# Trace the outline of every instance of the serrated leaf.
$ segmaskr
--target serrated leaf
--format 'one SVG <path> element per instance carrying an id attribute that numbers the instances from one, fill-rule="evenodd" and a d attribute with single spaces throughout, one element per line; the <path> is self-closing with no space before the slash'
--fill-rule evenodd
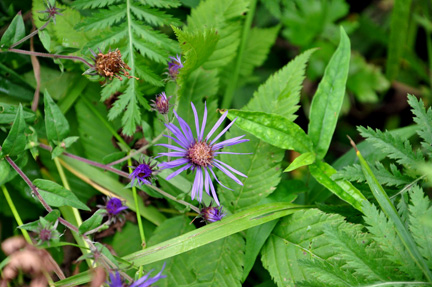
<path id="1" fill-rule="evenodd" d="M 283 116 L 291 120 L 295 120 L 297 116 L 293 114 L 299 109 L 298 105 L 300 98 L 300 92 L 302 87 L 302 83 L 305 77 L 305 68 L 310 56 L 316 49 L 311 49 L 298 56 L 273 75 L 269 77 L 265 83 L 260 86 L 254 94 L 253 98 L 246 107 L 245 110 L 256 111 L 269 112 Z"/>
<path id="2" fill-rule="evenodd" d="M 417 100 L 415 96 L 408 94 L 408 102 L 412 109 L 414 116 L 413 120 L 419 125 L 419 129 L 417 129 L 417 134 L 424 140 L 421 144 L 423 148 L 431 154 L 432 154 L 432 111 L 431 107 L 426 110 L 422 99 Z"/>
<path id="3" fill-rule="evenodd" d="M 15 118 L 19 108 L 19 106 L 4 103 L 0 103 L 0 124 L 9 124 L 13 122 Z M 34 122 L 34 121 L 36 117 L 35 113 L 31 110 L 24 107 L 22 112 L 23 114 L 24 120 L 27 122 Z"/>
<path id="4" fill-rule="evenodd" d="M 106 210 L 102 209 L 98 209 L 95 213 L 93 213 L 91 217 L 84 221 L 79 227 L 79 233 L 81 234 L 85 234 L 85 233 L 94 229 L 95 229 L 101 225 L 104 215 L 105 213 L 106 215 Z"/>
<path id="5" fill-rule="evenodd" d="M 67 120 L 59 108 L 50 96 L 47 90 L 45 90 L 44 95 L 44 102 L 45 122 L 47 137 L 50 143 L 56 144 L 61 142 L 69 133 L 69 124 Z"/>
<path id="6" fill-rule="evenodd" d="M 334 194 L 355 208 L 361 211 L 362 206 L 363 202 L 367 200 L 362 193 L 349 182 L 344 180 L 334 180 L 330 177 L 337 172 L 332 166 L 324 162 L 318 161 L 313 164 L 309 165 L 309 170 L 311 174 L 317 181 L 328 189 Z"/>
<path id="7" fill-rule="evenodd" d="M 252 153 L 250 154 L 225 154 L 221 155 L 220 160 L 245 174 L 247 178 L 242 178 L 243 186 L 240 186 L 222 172 L 217 173 L 219 180 L 233 191 L 218 187 L 218 194 L 224 207 L 234 213 L 258 203 L 273 192 L 280 181 L 281 175 L 281 162 L 284 156 L 284 151 L 264 142 L 249 134 L 245 135 L 250 140 L 249 142 L 229 147 L 223 149 L 224 152 L 245 153 Z M 233 138 L 246 134 L 234 125 L 227 134 L 226 138 Z"/>
<path id="8" fill-rule="evenodd" d="M 71 3 L 72 7 L 76 8 L 77 9 L 85 9 L 100 8 L 119 3 L 122 1 L 120 0 L 77 0 Z"/>
<path id="9" fill-rule="evenodd" d="M 299 211 L 290 216 L 283 218 L 278 224 L 271 234 L 263 248 L 261 253 L 263 266 L 267 269 L 278 287 L 294 286 L 297 282 L 305 279 L 306 274 L 299 260 L 312 258 L 312 256 L 324 259 L 337 255 L 337 252 L 329 246 L 329 242 L 323 234 L 323 230 L 324 226 L 333 225 L 338 226 L 342 224 L 343 220 L 342 216 L 331 214 L 326 214 L 316 209 L 312 209 L 304 211 Z"/>
<path id="10" fill-rule="evenodd" d="M 39 191 L 42 197 L 47 203 L 48 205 L 58 207 L 65 206 L 69 206 L 84 210 L 90 211 L 90 209 L 76 197 L 73 193 L 62 186 L 52 181 L 48 180 L 41 179 L 37 179 L 32 183 L 39 188 Z"/>
<path id="11" fill-rule="evenodd" d="M 286 118 L 279 115 L 260 112 L 256 112 L 233 110 L 229 110 L 228 117 L 232 120 L 237 117 L 236 125 L 242 129 L 254 135 L 264 141 L 279 148 L 293 150 L 297 151 L 301 153 L 312 152 L 313 150 L 312 143 L 310 139 L 299 126 Z"/>
<path id="12" fill-rule="evenodd" d="M 8 47 L 17 42 L 25 36 L 25 29 L 24 22 L 20 11 L 14 18 L 5 32 L 1 38 L 0 43 L 0 49 L 4 49 Z"/>
<path id="13" fill-rule="evenodd" d="M 24 151 L 26 144 L 26 137 L 25 133 L 26 125 L 23 114 L 23 109 L 20 103 L 12 126 L 8 134 L 8 135 L 4 141 L 1 148 L 1 152 L 2 156 L 14 156 L 19 154 Z"/>
<path id="14" fill-rule="evenodd" d="M 118 23 L 122 21 L 126 18 L 126 4 L 120 4 L 122 5 L 114 6 L 106 10 L 101 10 L 101 12 L 93 13 L 90 17 L 86 17 L 84 21 L 76 26 L 77 29 L 82 29 L 86 31 L 93 30 L 97 30 L 113 26 Z"/>
<path id="15" fill-rule="evenodd" d="M 326 154 L 335 130 L 345 93 L 345 87 L 348 75 L 350 56 L 350 40 L 341 26 L 340 31 L 340 42 L 338 47 L 329 62 L 326 68 L 322 79 L 312 100 L 310 111 L 310 120 L 308 128 L 308 134 L 313 143 L 317 155 L 317 159 L 322 159 Z"/>
<path id="16" fill-rule="evenodd" d="M 300 167 L 309 165 L 315 162 L 316 156 L 315 154 L 311 152 L 306 152 L 308 153 L 304 153 L 295 158 L 290 164 L 284 171 L 285 172 L 289 172 L 294 170 Z"/>

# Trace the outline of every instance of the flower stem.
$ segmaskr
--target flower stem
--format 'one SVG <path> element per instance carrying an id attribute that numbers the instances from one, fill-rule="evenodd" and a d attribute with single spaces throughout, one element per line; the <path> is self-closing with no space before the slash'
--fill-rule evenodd
<path id="1" fill-rule="evenodd" d="M 245 49 L 248 36 L 254 16 L 257 2 L 257 0 L 250 0 L 249 10 L 243 28 L 242 36 L 235 65 L 233 74 L 231 79 L 229 82 L 224 95 L 222 103 L 222 108 L 230 108 L 232 103 L 232 98 L 233 100 L 235 90 L 237 87 L 240 69 L 243 59 L 243 53 Z"/>
<path id="2" fill-rule="evenodd" d="M 3 191 L 4 195 L 9 206 L 18 225 L 18 226 L 23 225 L 23 223 L 17 210 L 7 189 L 3 184 L 1 187 Z M 24 237 L 29 244 L 32 244 L 32 241 L 26 229 L 20 229 Z"/>
<path id="3" fill-rule="evenodd" d="M 158 192 L 166 197 L 183 205 L 190 208 L 191 209 L 199 214 L 200 212 L 199 208 L 196 207 L 185 201 L 178 199 L 170 194 L 157 187 L 153 185 L 148 185 L 146 186 Z"/>
<path id="4" fill-rule="evenodd" d="M 41 31 L 46 28 L 49 23 L 50 23 L 50 18 L 45 24 L 38 29 L 37 29 L 28 35 L 24 37 L 15 43 L 11 45 L 9 49 L 11 49 L 15 47 L 32 37 L 36 35 L 40 31 Z"/>
<path id="5" fill-rule="evenodd" d="M 135 204 L 136 213 L 140 236 L 142 249 L 145 249 L 146 245 L 146 243 L 144 231 L 141 218 L 139 206 L 138 202 L 138 198 L 137 191 L 135 186 L 132 186 L 132 190 Z M 131 174 L 132 170 L 130 166 L 132 166 L 132 162 L 130 158 L 128 159 L 129 171 Z"/>
<path id="6" fill-rule="evenodd" d="M 8 49 L 8 52 L 11 52 L 20 54 L 33 55 L 39 57 L 44 57 L 58 59 L 66 59 L 71 60 L 80 61 L 87 65 L 88 67 L 92 67 L 94 66 L 81 57 L 75 56 L 60 55 L 54 54 L 45 53 L 28 51 L 27 50 L 15 49 Z"/>

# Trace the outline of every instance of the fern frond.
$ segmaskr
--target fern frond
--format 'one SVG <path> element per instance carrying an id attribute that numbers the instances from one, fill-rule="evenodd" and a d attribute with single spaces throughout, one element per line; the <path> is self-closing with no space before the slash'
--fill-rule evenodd
<path id="1" fill-rule="evenodd" d="M 168 55 L 169 54 L 162 50 L 156 48 L 154 44 L 148 43 L 141 41 L 137 41 L 133 43 L 133 47 L 140 52 L 140 54 L 156 62 L 161 63 L 165 63 L 168 56 Z"/>
<path id="2" fill-rule="evenodd" d="M 362 136 L 366 138 L 368 142 L 372 143 L 376 148 L 381 150 L 384 153 L 391 159 L 395 159 L 398 163 L 410 168 L 416 167 L 419 163 L 424 162 L 424 158 L 422 154 L 414 152 L 410 143 L 408 140 L 403 141 L 403 140 L 392 135 L 388 132 L 383 132 L 379 130 L 374 131 L 373 129 L 369 128 L 359 127 L 358 129 Z"/>
<path id="3" fill-rule="evenodd" d="M 75 1 L 70 5 L 76 9 L 89 9 L 102 8 L 115 4 L 121 3 L 123 1 L 119 0 L 77 0 Z"/>
<path id="4" fill-rule="evenodd" d="M 124 39 L 128 34 L 128 30 L 124 27 L 115 27 L 109 32 L 108 32 L 103 36 L 96 37 L 96 38 L 89 42 L 87 46 L 92 47 L 96 47 L 103 51 L 107 50 L 109 47 L 113 47 L 118 46 L 119 42 L 124 40 Z"/>
<path id="5" fill-rule="evenodd" d="M 430 205 L 430 200 L 425 196 L 423 191 L 419 186 L 414 186 L 410 192 L 411 204 L 409 207 L 410 215 L 410 229 L 415 240 L 419 248 L 422 255 L 427 261 L 429 268 L 432 268 L 432 208 Z"/>
<path id="6" fill-rule="evenodd" d="M 126 4 L 122 4 L 114 8 L 110 7 L 109 9 L 94 13 L 90 17 L 86 17 L 84 21 L 76 26 L 77 30 L 82 28 L 85 31 L 92 31 L 102 29 L 113 26 L 125 20 L 127 15 L 126 12 Z"/>
<path id="7" fill-rule="evenodd" d="M 131 25 L 133 31 L 137 36 L 141 38 L 147 42 L 157 45 L 160 48 L 162 48 L 173 53 L 177 52 L 177 49 L 174 48 L 172 44 L 172 40 L 166 35 L 158 31 L 154 30 L 149 26 L 144 25 L 136 22 L 132 22 Z"/>
<path id="8" fill-rule="evenodd" d="M 143 20 L 150 24 L 156 26 L 171 25 L 179 25 L 180 23 L 179 21 L 174 19 L 172 16 L 168 15 L 165 13 L 156 9 L 150 8 L 143 6 L 135 5 L 131 5 L 130 9 L 133 14 L 135 15 L 138 20 Z"/>
<path id="9" fill-rule="evenodd" d="M 394 164 L 390 164 L 390 170 L 388 170 L 384 167 L 382 163 L 376 161 L 375 165 L 369 165 L 373 173 L 378 180 L 382 185 L 391 186 L 403 186 L 409 184 L 413 179 L 401 173 Z M 361 166 L 358 164 L 353 164 L 353 165 L 345 167 L 332 176 L 333 179 L 338 180 L 344 179 L 350 181 L 356 181 L 360 183 L 366 182 Z"/>
<path id="10" fill-rule="evenodd" d="M 419 125 L 419 129 L 417 131 L 418 135 L 424 140 L 421 144 L 424 149 L 428 152 L 430 157 L 432 154 L 432 111 L 431 107 L 426 110 L 422 99 L 417 99 L 415 96 L 408 94 L 408 102 L 412 109 L 413 114 L 415 115 L 413 119 Z"/>
<path id="11" fill-rule="evenodd" d="M 387 258 L 398 266 L 398 268 L 407 274 L 412 278 L 419 280 L 422 278 L 422 273 L 415 263 L 398 236 L 393 223 L 389 221 L 383 213 L 378 211 L 375 206 L 367 201 L 365 201 L 363 207 L 364 219 L 367 225 L 368 224 L 367 228 L 380 248 L 384 251 Z"/>
<path id="12" fill-rule="evenodd" d="M 138 0 L 144 5 L 148 5 L 152 7 L 163 8 L 175 8 L 180 6 L 181 5 L 180 1 L 176 0 Z"/>

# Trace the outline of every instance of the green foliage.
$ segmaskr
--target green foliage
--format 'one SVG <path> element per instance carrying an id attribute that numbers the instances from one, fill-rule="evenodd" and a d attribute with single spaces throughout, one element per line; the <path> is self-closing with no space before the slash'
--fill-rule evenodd
<path id="1" fill-rule="evenodd" d="M 106 215 L 106 210 L 100 209 L 99 209 L 89 218 L 85 221 L 79 226 L 79 233 L 81 234 L 85 234 L 85 233 L 97 228 L 101 225 L 104 216 L 104 212 Z"/>
<path id="2" fill-rule="evenodd" d="M 0 112 L 0 124 L 8 124 L 13 122 L 18 112 L 19 108 L 19 106 L 11 105 L 12 104 L 1 103 L 0 106 L 1 111 Z M 24 107 L 22 113 L 25 121 L 28 123 L 34 122 L 35 118 L 35 113 L 28 109 Z"/>
<path id="3" fill-rule="evenodd" d="M 56 145 L 61 143 L 66 137 L 69 133 L 69 124 L 67 120 L 59 108 L 50 96 L 47 90 L 45 90 L 44 97 L 44 102 L 45 122 L 48 141 L 52 144 Z"/>
<path id="4" fill-rule="evenodd" d="M 131 69 L 130 74 L 154 86 L 162 86 L 162 82 L 155 69 L 150 69 L 149 66 L 153 66 L 157 63 L 166 65 L 169 54 L 175 53 L 177 49 L 173 41 L 164 34 L 151 27 L 173 24 L 178 24 L 178 21 L 153 6 L 175 7 L 180 4 L 176 1 L 165 1 L 163 5 L 158 5 L 153 1 L 149 2 L 143 1 L 142 2 L 129 0 L 122 4 L 115 1 L 108 1 L 104 2 L 98 0 L 94 1 L 75 1 L 74 6 L 80 9 L 91 9 L 91 17 L 87 17 L 76 27 L 85 31 L 98 31 L 100 36 L 89 42 L 86 46 L 94 50 L 98 48 L 104 51 L 109 47 L 117 47 L 122 53 L 125 62 Z M 122 118 L 123 132 L 127 135 L 132 135 L 135 131 L 137 125 L 141 120 L 141 115 L 139 104 L 145 108 L 150 109 L 146 99 L 141 96 L 143 92 L 139 80 L 129 79 L 121 82 L 115 81 L 105 87 L 102 93 L 102 100 L 106 100 L 112 93 L 123 92 L 109 112 L 108 118 L 112 120 L 123 114 Z M 107 26 L 112 28 L 107 30 Z"/>
<path id="5" fill-rule="evenodd" d="M 0 48 L 2 49 L 7 48 L 21 39 L 25 36 L 25 28 L 23 18 L 20 12 L 14 18 L 7 29 L 2 36 L 0 40 Z"/>
<path id="6" fill-rule="evenodd" d="M 429 107 L 426 111 L 423 101 L 420 99 L 417 100 L 415 96 L 408 94 L 408 102 L 412 109 L 414 116 L 413 120 L 418 124 L 419 128 L 417 129 L 417 133 L 422 139 L 421 145 L 424 150 L 428 153 L 428 157 L 430 158 L 432 154 L 432 109 Z"/>
<path id="7" fill-rule="evenodd" d="M 23 108 L 20 104 L 17 112 L 11 129 L 8 135 L 4 141 L 2 145 L 1 152 L 2 156 L 14 156 L 19 154 L 23 152 L 25 148 L 26 144 L 26 137 L 25 133 L 26 125 L 23 114 Z"/>

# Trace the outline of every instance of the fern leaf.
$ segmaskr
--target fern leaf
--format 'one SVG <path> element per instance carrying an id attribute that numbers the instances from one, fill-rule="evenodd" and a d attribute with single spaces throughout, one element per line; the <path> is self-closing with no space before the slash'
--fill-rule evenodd
<path id="1" fill-rule="evenodd" d="M 115 4 L 121 3 L 123 1 L 119 0 L 77 0 L 73 2 L 70 5 L 76 9 L 90 9 L 101 8 L 109 6 Z"/>
<path id="2" fill-rule="evenodd" d="M 121 4 L 123 5 L 114 6 L 114 8 L 110 8 L 101 12 L 93 13 L 90 17 L 84 18 L 86 20 L 76 26 L 77 30 L 82 28 L 85 31 L 89 31 L 102 29 L 113 26 L 119 23 L 125 19 L 127 15 L 126 10 L 126 4 Z"/>
<path id="3" fill-rule="evenodd" d="M 245 243 L 243 238 L 239 234 L 235 234 L 202 247 L 196 249 L 191 257 L 193 258 L 193 262 L 190 263 L 198 280 L 197 281 L 187 286 L 196 287 L 214 287 L 218 286 L 229 287 L 242 286 L 241 281 Z"/>
<path id="4" fill-rule="evenodd" d="M 221 172 L 218 173 L 219 180 L 225 185 L 234 190 L 229 190 L 222 188 L 218 189 L 222 204 L 233 213 L 255 204 L 272 193 L 280 181 L 282 172 L 281 167 L 281 162 L 284 156 L 284 151 L 268 144 L 258 139 L 252 135 L 248 134 L 246 136 L 250 141 L 242 146 L 234 146 L 225 148 L 224 151 L 234 152 L 253 153 L 250 155 L 237 155 L 233 154 L 221 155 L 220 160 L 245 174 L 248 178 L 241 178 L 244 185 L 240 186 L 234 182 L 228 177 Z M 236 127 L 232 127 L 230 132 L 228 133 L 227 138 L 231 138 L 243 135 L 246 133 Z"/>
<path id="5" fill-rule="evenodd" d="M 370 165 L 370 167 L 375 176 L 382 185 L 391 186 L 403 186 L 409 184 L 412 180 L 412 178 L 402 174 L 397 168 L 395 164 L 390 164 L 390 170 L 387 170 L 380 162 L 376 162 L 375 165 Z M 366 182 L 361 166 L 358 164 L 353 164 L 342 169 L 332 176 L 333 179 L 338 180 L 344 179 L 350 181 L 356 181 L 360 183 Z"/>
<path id="6" fill-rule="evenodd" d="M 413 119 L 419 125 L 419 129 L 417 131 L 418 135 L 425 141 L 421 143 L 423 148 L 429 152 L 429 154 L 432 154 L 432 111 L 431 107 L 426 110 L 422 99 L 417 100 L 415 96 L 411 95 L 408 95 L 408 104 L 412 107 L 412 111 L 415 116 Z"/>
<path id="7" fill-rule="evenodd" d="M 152 7 L 163 8 L 175 8 L 180 6 L 181 5 L 180 1 L 176 0 L 138 0 L 144 5 L 148 5 Z"/>
<path id="8" fill-rule="evenodd" d="M 424 157 L 419 153 L 414 152 L 411 145 L 408 140 L 402 141 L 403 140 L 392 135 L 388 132 L 383 132 L 379 130 L 374 131 L 373 129 L 360 127 L 358 129 L 362 136 L 364 137 L 378 149 L 380 149 L 383 153 L 387 154 L 387 157 L 394 159 L 400 164 L 404 165 L 408 167 L 416 167 L 420 163 L 424 161 Z"/>
<path id="9" fill-rule="evenodd" d="M 101 51 L 105 51 L 110 47 L 118 46 L 117 44 L 128 35 L 128 30 L 124 27 L 116 27 L 111 30 L 111 31 L 107 33 L 102 37 L 97 37 L 88 43 L 87 47 L 96 47 L 100 49 Z"/>
<path id="10" fill-rule="evenodd" d="M 152 269 L 161 270 L 163 263 L 166 262 L 166 267 L 164 273 L 168 277 L 157 282 L 159 287 L 178 286 L 188 286 L 197 279 L 196 276 L 190 266 L 189 262 L 193 251 L 192 251 L 166 259 L 162 262 L 146 265 L 144 270 L 150 270 Z M 152 246 L 180 235 L 195 229 L 193 225 L 189 224 L 190 220 L 184 216 L 178 216 L 166 220 L 161 225 L 157 227 L 152 236 L 148 242 L 148 246 Z"/>
<path id="11" fill-rule="evenodd" d="M 393 223 L 389 221 L 383 213 L 378 211 L 375 206 L 367 201 L 365 201 L 363 207 L 364 219 L 366 223 L 368 231 L 372 234 L 373 238 L 380 248 L 385 252 L 385 257 L 397 265 L 399 269 L 403 271 L 411 277 L 419 281 L 422 277 L 422 272 L 417 266 L 399 238 L 397 234 Z"/>
<path id="12" fill-rule="evenodd" d="M 148 8 L 144 6 L 135 5 L 131 5 L 130 9 L 133 14 L 135 15 L 138 20 L 143 20 L 154 26 L 173 25 L 180 25 L 181 23 L 170 16 L 161 11 L 152 8 Z"/>
<path id="13" fill-rule="evenodd" d="M 270 77 L 264 84 L 259 87 L 257 92 L 254 93 L 253 99 L 246 107 L 247 110 L 256 111 L 270 112 L 284 116 L 291 120 L 295 120 L 296 116 L 294 114 L 299 108 L 298 104 L 300 99 L 300 92 L 305 75 L 305 69 L 307 61 L 314 50 L 308 50 L 291 61 L 275 74 Z"/>
<path id="14" fill-rule="evenodd" d="M 311 210 L 299 211 L 290 216 L 283 218 L 278 224 L 269 237 L 261 252 L 263 265 L 269 272 L 278 287 L 294 286 L 300 281 L 307 279 L 309 273 L 300 262 L 301 259 L 316 258 L 325 260 L 339 254 L 331 244 L 324 234 L 323 230 L 325 226 L 331 225 L 340 226 L 344 221 L 342 216 L 331 214 L 326 214 L 316 209 L 309 209 Z"/>
<path id="15" fill-rule="evenodd" d="M 133 47 L 140 52 L 140 54 L 156 62 L 162 63 L 166 63 L 166 58 L 167 60 L 168 55 L 164 50 L 160 51 L 160 49 L 155 49 L 155 45 L 153 44 L 140 41 L 135 41 L 137 42 L 133 42 Z"/>
<path id="16" fill-rule="evenodd" d="M 143 25 L 132 21 L 131 26 L 133 30 L 133 31 L 137 36 L 141 38 L 147 42 L 157 45 L 160 48 L 164 48 L 173 53 L 174 53 L 178 50 L 172 45 L 172 40 L 166 35 L 158 31 L 154 30 L 152 30 L 150 26 Z"/>
<path id="17" fill-rule="evenodd" d="M 409 215 L 410 223 L 410 229 L 422 255 L 427 261 L 429 268 L 432 268 L 432 208 L 430 205 L 430 200 L 424 196 L 423 190 L 419 186 L 414 186 L 410 194 L 412 204 L 409 206 L 410 216 Z"/>

